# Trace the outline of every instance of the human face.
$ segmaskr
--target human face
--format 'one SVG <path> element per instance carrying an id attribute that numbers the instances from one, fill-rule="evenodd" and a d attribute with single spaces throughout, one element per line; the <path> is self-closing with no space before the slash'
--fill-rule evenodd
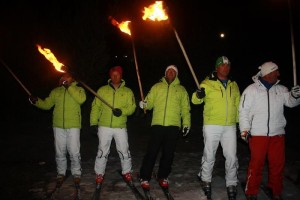
<path id="1" fill-rule="evenodd" d="M 111 80 L 114 85 L 116 85 L 120 84 L 122 77 L 122 75 L 117 71 L 113 71 L 110 75 Z"/>
<path id="2" fill-rule="evenodd" d="M 218 78 L 222 80 L 227 80 L 228 78 L 229 72 L 230 74 L 231 66 L 228 64 L 223 64 L 219 66 L 218 65 L 217 70 L 216 68 Z"/>
<path id="3" fill-rule="evenodd" d="M 172 83 L 175 79 L 177 75 L 176 71 L 173 69 L 168 69 L 166 72 L 166 79 L 168 83 Z"/>
<path id="4" fill-rule="evenodd" d="M 61 86 L 63 82 L 66 81 L 70 84 L 71 83 L 75 80 L 74 79 L 71 74 L 67 73 L 63 74 L 64 75 L 60 78 L 60 82 L 59 82 Z"/>
<path id="5" fill-rule="evenodd" d="M 280 75 L 279 71 L 278 69 L 268 74 L 263 77 L 262 78 L 271 84 L 275 84 L 278 80 L 278 78 Z"/>

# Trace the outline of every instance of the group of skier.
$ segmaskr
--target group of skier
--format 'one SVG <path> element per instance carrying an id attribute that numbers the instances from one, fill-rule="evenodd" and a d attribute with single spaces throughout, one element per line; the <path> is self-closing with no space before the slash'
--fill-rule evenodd
<path id="1" fill-rule="evenodd" d="M 97 93 L 102 99 L 95 97 L 92 103 L 90 117 L 91 130 L 98 135 L 99 143 L 94 169 L 96 176 L 96 191 L 100 194 L 102 184 L 105 178 L 105 170 L 110 150 L 112 140 L 114 139 L 121 163 L 121 175 L 133 190 L 132 163 L 128 142 L 127 125 L 127 117 L 133 114 L 137 105 L 143 110 L 152 110 L 151 134 L 148 145 L 139 173 L 140 184 L 146 194 L 150 199 L 150 181 L 153 176 L 153 170 L 158 154 L 161 153 L 156 178 L 166 195 L 170 195 L 168 191 L 169 183 L 168 178 L 170 174 L 177 142 L 181 134 L 185 136 L 189 133 L 191 126 L 190 102 L 196 105 L 204 103 L 203 118 L 203 129 L 204 147 L 201 165 L 198 175 L 203 191 L 209 200 L 212 193 L 211 183 L 216 154 L 219 144 L 221 144 L 225 161 L 225 177 L 228 199 L 236 200 L 238 179 L 237 138 L 236 132 L 239 130 L 241 138 L 249 143 L 251 157 L 247 174 L 245 193 L 248 200 L 256 200 L 262 175 L 263 166 L 266 158 L 268 159 L 269 175 L 268 186 L 272 192 L 274 200 L 282 199 L 284 165 L 285 161 L 285 121 L 284 112 L 284 106 L 294 107 L 300 104 L 300 85 L 292 87 L 290 91 L 284 86 L 278 83 L 279 71 L 278 66 L 272 62 L 267 62 L 261 65 L 258 74 L 253 77 L 254 83 L 248 86 L 241 95 L 238 85 L 230 76 L 231 63 L 226 56 L 220 56 L 216 61 L 213 72 L 204 79 L 190 99 L 185 87 L 181 85 L 178 76 L 178 68 L 174 65 L 170 65 L 165 69 L 165 73 L 159 82 L 153 85 L 143 101 L 136 104 L 134 94 L 131 89 L 125 86 L 122 67 L 116 66 L 110 69 L 108 84 L 99 88 Z M 71 162 L 71 171 L 78 194 L 81 175 L 80 152 L 81 105 L 87 100 L 85 91 L 70 74 L 66 73 L 61 77 L 59 87 L 53 89 L 48 97 L 44 100 L 33 96 L 29 97 L 30 102 L 38 108 L 48 110 L 54 107 L 53 114 L 53 128 L 55 144 L 57 171 L 57 182 L 58 188 L 65 179 L 67 167 L 67 154 L 69 154 Z M 113 108 L 107 106 L 107 102 L 111 104 Z"/>

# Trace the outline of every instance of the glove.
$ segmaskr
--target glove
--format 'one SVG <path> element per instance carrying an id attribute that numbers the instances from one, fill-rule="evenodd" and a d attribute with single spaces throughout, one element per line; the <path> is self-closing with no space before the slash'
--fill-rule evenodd
<path id="1" fill-rule="evenodd" d="M 182 136 L 185 137 L 187 136 L 190 130 L 190 128 L 186 126 L 184 128 L 183 126 L 182 132 Z"/>
<path id="2" fill-rule="evenodd" d="M 122 114 L 122 113 L 121 109 L 117 108 L 116 108 L 112 110 L 114 116 L 115 115 L 117 117 L 121 116 Z"/>
<path id="3" fill-rule="evenodd" d="M 197 90 L 196 89 L 196 94 L 197 98 L 201 99 L 205 97 L 206 96 L 205 92 L 205 88 L 201 88 Z"/>
<path id="4" fill-rule="evenodd" d="M 300 86 L 299 85 L 295 85 L 297 86 L 292 87 L 291 91 L 291 95 L 295 98 L 298 99 L 300 96 Z"/>
<path id="5" fill-rule="evenodd" d="M 90 131 L 92 135 L 97 135 L 98 131 L 98 125 L 93 125 L 91 126 L 90 127 Z"/>
<path id="6" fill-rule="evenodd" d="M 69 82 L 66 80 L 65 79 L 62 83 L 63 87 L 64 86 L 67 90 L 69 86 Z"/>
<path id="7" fill-rule="evenodd" d="M 140 101 L 139 104 L 140 108 L 143 109 L 147 107 L 147 102 L 145 101 Z"/>
<path id="8" fill-rule="evenodd" d="M 34 96 L 29 96 L 29 99 L 30 103 L 34 105 L 34 103 L 35 105 L 38 100 L 38 98 Z"/>
<path id="9" fill-rule="evenodd" d="M 241 139 L 245 141 L 247 144 L 248 142 L 248 141 L 251 136 L 250 132 L 248 131 L 243 131 L 240 136 L 241 136 Z"/>

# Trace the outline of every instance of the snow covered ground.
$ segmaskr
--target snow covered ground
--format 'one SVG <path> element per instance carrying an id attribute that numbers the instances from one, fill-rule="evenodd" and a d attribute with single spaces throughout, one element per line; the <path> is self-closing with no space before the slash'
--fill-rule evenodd
<path id="1" fill-rule="evenodd" d="M 1 175 L 1 180 L 9 180 L 9 182 L 1 183 L 1 194 L 4 195 L 4 199 L 44 199 L 49 192 L 55 187 L 55 179 L 56 173 L 55 169 L 52 132 L 51 126 L 29 126 L 23 127 L 22 132 L 14 136 L 6 135 L 1 135 L 1 145 L 6 149 L 0 154 L 3 158 L 2 164 L 4 171 Z M 203 145 L 201 129 L 201 124 L 193 126 L 191 133 L 188 138 L 181 138 L 178 143 L 172 171 L 169 178 L 170 184 L 170 191 L 175 199 L 182 200 L 201 200 L 206 198 L 200 187 L 200 184 L 196 176 L 200 167 Z M 105 179 L 102 190 L 101 199 L 106 200 L 120 200 L 135 199 L 133 194 L 117 172 L 120 168 L 120 162 L 115 147 L 114 143 L 112 143 L 110 157 L 107 165 Z M 91 135 L 87 129 L 83 129 L 81 139 L 82 165 L 83 172 L 82 176 L 81 191 L 82 199 L 91 199 L 95 188 L 94 161 L 97 149 L 98 139 L 95 135 Z M 130 148 L 132 156 L 134 180 L 137 187 L 142 192 L 141 188 L 137 180 L 137 176 L 146 148 L 147 142 L 149 135 L 149 119 L 134 117 L 129 120 L 128 128 Z M 284 183 L 284 189 L 283 198 L 287 200 L 298 200 L 300 196 L 299 182 L 298 178 L 300 165 L 295 149 L 290 149 L 287 145 L 287 160 Z M 217 157 L 213 174 L 212 188 L 213 192 L 212 196 L 214 200 L 223 200 L 227 199 L 224 176 L 224 160 L 220 147 L 217 153 Z M 249 159 L 249 152 L 246 144 L 238 139 L 239 177 L 240 183 L 238 186 L 238 200 L 244 200 L 245 198 L 243 191 L 247 166 Z M 72 176 L 69 176 L 63 185 L 56 199 L 71 199 L 74 191 Z M 160 200 L 165 198 L 161 189 L 155 180 L 151 180 L 151 191 L 153 196 Z M 259 194 L 259 200 L 263 200 L 268 199 L 262 189 Z M 265 169 L 263 184 L 267 182 L 267 173 Z"/>

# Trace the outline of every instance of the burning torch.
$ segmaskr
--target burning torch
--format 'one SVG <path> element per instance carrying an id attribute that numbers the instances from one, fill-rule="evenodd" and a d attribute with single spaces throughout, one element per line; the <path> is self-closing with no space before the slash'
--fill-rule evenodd
<path id="1" fill-rule="evenodd" d="M 123 32 L 131 36 L 131 38 L 133 53 L 134 57 L 135 65 L 137 76 L 139 87 L 140 92 L 141 100 L 144 101 L 144 96 L 141 81 L 139 73 L 139 69 L 137 59 L 135 47 L 133 36 L 129 27 L 129 25 L 130 21 L 126 21 L 119 23 L 113 18 L 110 15 L 109 19 L 113 25 L 117 27 Z M 146 113 L 146 109 L 144 109 L 144 113 Z"/>
<path id="2" fill-rule="evenodd" d="M 57 60 L 55 56 L 51 51 L 50 49 L 44 48 L 43 48 L 39 45 L 37 45 L 37 47 L 40 53 L 44 55 L 46 59 L 50 61 L 53 65 L 57 71 L 64 73 L 68 71 L 68 67 L 66 66 L 62 63 Z M 78 81 L 80 83 L 88 90 L 93 94 L 106 105 L 113 110 L 115 110 L 116 109 L 112 106 L 95 92 L 92 88 L 90 88 L 87 84 L 80 80 L 75 80 Z"/>
<path id="3" fill-rule="evenodd" d="M 0 58 L 0 60 L 1 62 L 10 73 L 21 86 L 30 97 L 31 95 L 31 93 L 20 80 L 13 72 L 4 61 Z"/>
<path id="4" fill-rule="evenodd" d="M 160 21 L 168 20 L 170 21 L 168 16 L 163 8 L 163 2 L 161 1 L 156 1 L 156 2 L 148 7 L 144 7 L 144 11 L 143 20 Z M 191 72 L 195 82 L 199 90 L 199 83 L 192 66 L 187 55 L 183 45 L 177 32 L 176 29 L 172 26 L 174 33 L 185 58 Z"/>

